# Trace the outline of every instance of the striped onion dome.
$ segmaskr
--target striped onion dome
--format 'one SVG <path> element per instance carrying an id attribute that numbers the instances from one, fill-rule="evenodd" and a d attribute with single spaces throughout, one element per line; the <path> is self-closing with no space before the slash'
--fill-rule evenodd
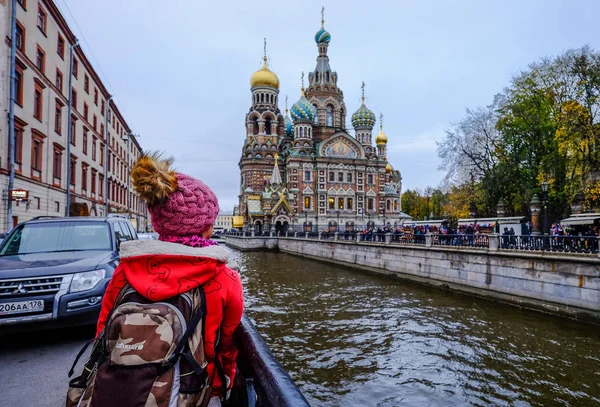
<path id="1" fill-rule="evenodd" d="M 359 109 L 352 115 L 351 120 L 352 124 L 355 129 L 360 128 L 365 128 L 372 129 L 374 126 L 376 121 L 376 117 L 374 113 L 367 108 L 363 101 L 363 102 Z"/>
<path id="2" fill-rule="evenodd" d="M 329 43 L 331 39 L 331 37 L 330 33 L 323 28 L 321 28 L 315 35 L 315 40 L 317 44 L 324 43 Z"/>
<path id="3" fill-rule="evenodd" d="M 309 102 L 304 93 L 304 89 L 302 89 L 302 95 L 300 99 L 292 106 L 291 111 L 291 115 L 294 122 L 305 121 L 314 122 L 317 112 L 315 107 Z"/>

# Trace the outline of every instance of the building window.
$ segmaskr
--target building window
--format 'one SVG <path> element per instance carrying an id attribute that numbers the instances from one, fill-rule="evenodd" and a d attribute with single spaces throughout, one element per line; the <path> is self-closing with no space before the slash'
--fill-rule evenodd
<path id="1" fill-rule="evenodd" d="M 94 103 L 97 107 L 98 105 L 98 101 L 99 95 L 98 90 L 96 87 L 94 90 Z"/>
<path id="2" fill-rule="evenodd" d="M 83 191 L 87 190 L 87 178 L 88 168 L 87 164 L 83 163 L 82 164 L 82 174 L 81 187 Z"/>
<path id="3" fill-rule="evenodd" d="M 96 150 L 97 140 L 95 136 L 94 135 L 92 142 L 92 160 L 95 161 L 96 159 Z"/>
<path id="4" fill-rule="evenodd" d="M 271 119 L 269 118 L 268 117 L 265 121 L 265 134 L 270 135 L 271 133 Z"/>
<path id="5" fill-rule="evenodd" d="M 344 180 L 344 174 L 340 172 L 339 174 L 338 172 L 338 182 L 343 182 Z"/>
<path id="6" fill-rule="evenodd" d="M 71 141 L 70 139 L 71 144 L 75 146 L 76 144 L 76 119 L 73 117 L 71 117 Z"/>
<path id="7" fill-rule="evenodd" d="M 87 74 L 85 74 L 84 77 L 84 90 L 88 95 L 89 93 L 89 78 Z"/>
<path id="8" fill-rule="evenodd" d="M 100 146 L 100 166 L 104 167 L 104 156 L 105 158 L 104 149 L 104 144 L 101 143 Z"/>
<path id="9" fill-rule="evenodd" d="M 25 33 L 26 31 L 24 27 L 17 21 L 15 40 L 16 38 L 16 48 L 23 52 L 25 52 Z"/>
<path id="10" fill-rule="evenodd" d="M 333 172 L 329 172 L 329 180 L 330 182 L 334 182 L 335 180 L 335 173 Z"/>
<path id="11" fill-rule="evenodd" d="M 344 208 L 344 198 L 338 198 L 338 209 L 343 210 Z"/>
<path id="12" fill-rule="evenodd" d="M 57 45 L 57 53 L 64 61 L 65 42 L 63 38 L 60 34 L 58 34 Z"/>
<path id="13" fill-rule="evenodd" d="M 368 204 L 367 209 L 369 210 L 373 210 L 374 202 L 373 198 L 368 198 Z"/>
<path id="14" fill-rule="evenodd" d="M 96 193 L 96 177 L 97 175 L 96 170 L 93 169 L 92 171 L 91 180 L 91 193 L 94 194 Z"/>
<path id="15" fill-rule="evenodd" d="M 23 143 L 24 129 L 20 126 L 18 126 L 15 122 L 15 131 L 14 129 L 15 137 L 15 162 L 22 165 L 22 161 Z"/>
<path id="16" fill-rule="evenodd" d="M 34 117 L 40 121 L 42 121 L 43 104 L 43 100 L 42 95 L 43 90 L 36 82 L 34 93 Z"/>
<path id="17" fill-rule="evenodd" d="M 352 183 L 353 181 L 353 175 L 352 173 L 348 173 L 347 176 L 347 182 Z"/>
<path id="18" fill-rule="evenodd" d="M 329 126 L 333 126 L 333 107 L 330 105 L 329 104 L 326 108 L 326 125 Z"/>
<path id="19" fill-rule="evenodd" d="M 55 132 L 60 135 L 61 135 L 62 131 L 62 109 L 63 105 L 61 104 L 59 100 L 56 100 L 55 115 Z"/>
<path id="20" fill-rule="evenodd" d="M 60 203 L 59 201 L 55 201 L 56 212 L 60 212 Z"/>
<path id="21" fill-rule="evenodd" d="M 60 70 L 57 69 L 56 74 L 56 79 L 55 83 L 56 87 L 61 94 L 62 94 L 63 82 L 63 76 Z"/>
<path id="22" fill-rule="evenodd" d="M 37 49 L 36 58 L 36 67 L 41 71 L 39 72 L 45 73 L 45 53 L 38 45 Z"/>
<path id="23" fill-rule="evenodd" d="M 345 207 L 349 210 L 352 210 L 353 208 L 353 198 L 347 198 L 347 207 Z"/>
<path id="24" fill-rule="evenodd" d="M 367 184 L 372 185 L 373 183 L 373 175 L 371 174 L 370 173 L 367 177 Z"/>
<path id="25" fill-rule="evenodd" d="M 77 160 L 75 156 L 71 156 L 70 159 L 70 182 L 71 186 L 75 186 L 76 184 L 76 166 Z"/>
<path id="26" fill-rule="evenodd" d="M 105 102 L 103 99 L 101 102 L 101 115 L 104 116 L 105 114 Z"/>
<path id="27" fill-rule="evenodd" d="M 15 75 L 16 97 L 16 103 L 21 106 L 23 106 L 23 81 L 22 70 L 21 70 L 17 68 L 15 71 Z"/>
<path id="28" fill-rule="evenodd" d="M 42 7 L 38 5 L 38 6 L 37 27 L 45 34 L 46 34 L 47 20 L 47 16 L 46 12 L 42 9 Z"/>
<path id="29" fill-rule="evenodd" d="M 93 118 L 93 128 L 95 132 L 97 129 L 97 117 L 94 113 Z"/>
<path id="30" fill-rule="evenodd" d="M 394 211 L 397 211 L 398 209 L 398 203 L 395 199 L 394 201 L 394 205 L 393 203 L 394 209 Z"/>
<path id="31" fill-rule="evenodd" d="M 85 127 L 83 131 L 82 142 L 83 143 L 82 150 L 83 154 L 87 155 L 88 147 L 88 131 Z"/>
<path id="32" fill-rule="evenodd" d="M 104 136 L 104 124 L 101 123 L 100 126 L 100 133 L 103 138 Z"/>
<path id="33" fill-rule="evenodd" d="M 73 58 L 73 67 L 72 69 L 73 75 L 76 79 L 78 76 L 78 60 L 75 58 Z"/>
<path id="34" fill-rule="evenodd" d="M 259 126 L 257 117 L 255 117 L 252 119 L 253 129 L 253 134 L 256 135 L 259 133 Z"/>
<path id="35" fill-rule="evenodd" d="M 101 198 L 103 196 L 104 184 L 104 176 L 101 174 L 99 174 L 98 179 L 98 194 Z"/>
<path id="36" fill-rule="evenodd" d="M 304 200 L 304 208 L 306 209 L 310 209 L 311 207 L 311 197 L 305 197 Z"/>
<path id="37" fill-rule="evenodd" d="M 310 182 L 311 180 L 311 171 L 307 170 L 305 172 L 305 181 Z"/>
<path id="38" fill-rule="evenodd" d="M 38 136 L 33 136 L 32 143 L 32 158 L 31 167 L 33 170 L 41 172 L 42 171 L 43 153 L 43 142 Z"/>
<path id="39" fill-rule="evenodd" d="M 86 102 L 84 102 L 83 107 L 83 115 L 85 120 L 88 121 L 88 110 L 89 112 L 88 106 Z"/>
<path id="40" fill-rule="evenodd" d="M 329 205 L 329 209 L 335 209 L 335 199 L 332 197 L 330 197 L 328 201 Z"/>
<path id="41" fill-rule="evenodd" d="M 77 92 L 73 87 L 72 92 L 72 106 L 76 111 L 77 109 Z"/>
<path id="42" fill-rule="evenodd" d="M 53 164 L 53 177 L 56 179 L 60 180 L 62 175 L 62 148 L 59 146 L 55 145 L 54 147 Z"/>

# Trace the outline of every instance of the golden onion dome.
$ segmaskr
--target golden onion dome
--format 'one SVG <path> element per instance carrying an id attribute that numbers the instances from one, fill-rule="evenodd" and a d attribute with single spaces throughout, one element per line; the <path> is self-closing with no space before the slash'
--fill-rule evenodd
<path id="1" fill-rule="evenodd" d="M 250 79 L 250 83 L 251 87 L 262 86 L 267 86 L 279 89 L 279 80 L 276 74 L 269 70 L 266 57 L 264 57 L 264 62 L 262 68 L 257 71 L 252 75 Z"/>
<path id="2" fill-rule="evenodd" d="M 388 163 L 385 168 L 386 173 L 391 173 L 393 170 L 392 166 L 390 166 L 392 165 Z"/>
<path id="3" fill-rule="evenodd" d="M 375 142 L 379 145 L 383 145 L 387 144 L 388 140 L 388 138 L 381 128 L 380 131 L 376 137 Z"/>

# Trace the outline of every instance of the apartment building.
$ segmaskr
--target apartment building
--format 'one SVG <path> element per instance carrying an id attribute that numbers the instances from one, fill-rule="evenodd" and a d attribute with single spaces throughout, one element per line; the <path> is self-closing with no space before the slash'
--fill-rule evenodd
<path id="1" fill-rule="evenodd" d="M 0 3 L 0 19 L 6 39 L 0 53 L 1 103 L 8 120 L 0 120 L 0 188 L 3 194 L 0 215 L 0 233 L 10 226 L 37 216 L 66 216 L 68 198 L 70 203 L 68 216 L 105 216 L 108 202 L 108 213 L 127 214 L 138 231 L 147 230 L 147 210 L 129 187 L 129 167 L 140 155 L 142 150 L 131 129 L 55 4 L 53 0 L 7 0 Z M 14 193 L 9 192 L 10 156 L 10 105 L 11 47 L 13 39 L 16 43 L 14 117 L 15 163 Z M 12 4 L 16 4 L 16 33 L 11 33 Z M 9 199 L 18 197 L 27 199 L 12 201 L 12 213 L 8 214 Z M 71 112 L 69 116 L 69 92 L 71 92 Z M 73 57 L 71 67 L 70 58 L 71 48 Z M 69 76 L 72 82 L 69 90 Z"/>

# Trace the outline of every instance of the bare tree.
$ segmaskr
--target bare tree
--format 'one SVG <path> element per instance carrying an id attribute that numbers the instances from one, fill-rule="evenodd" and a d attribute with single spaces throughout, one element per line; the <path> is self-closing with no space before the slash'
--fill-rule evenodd
<path id="1" fill-rule="evenodd" d="M 445 139 L 437 143 L 438 149 L 438 154 L 442 161 L 439 169 L 447 171 L 445 181 L 451 183 L 463 184 L 472 180 L 478 181 L 485 177 L 494 167 L 498 163 L 497 148 L 500 136 L 495 127 L 497 122 L 496 109 L 492 106 L 484 108 L 480 107 L 473 110 L 467 109 L 465 118 L 453 125 L 451 129 L 447 130 Z"/>

